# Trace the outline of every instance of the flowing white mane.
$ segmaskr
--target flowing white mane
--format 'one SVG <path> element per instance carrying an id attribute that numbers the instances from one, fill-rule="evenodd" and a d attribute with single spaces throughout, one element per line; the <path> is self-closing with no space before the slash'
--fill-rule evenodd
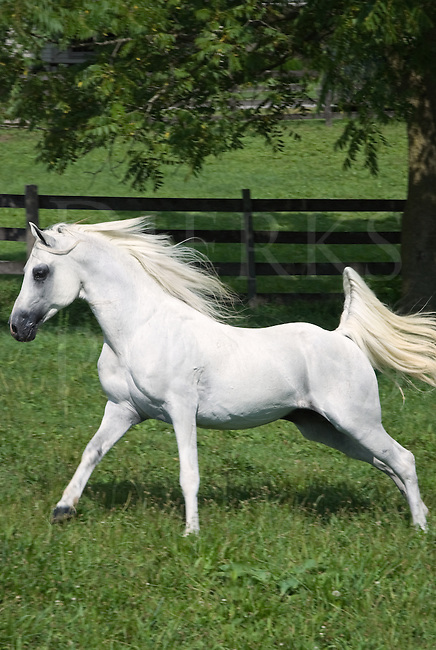
<path id="1" fill-rule="evenodd" d="M 231 315 L 227 306 L 232 299 L 232 293 L 211 270 L 210 263 L 204 255 L 190 247 L 173 243 L 169 235 L 156 235 L 145 231 L 149 225 L 147 218 L 141 217 L 132 219 L 94 224 L 78 224 L 62 226 L 74 236 L 85 232 L 104 236 L 108 243 L 123 249 L 140 262 L 144 270 L 169 294 L 181 300 L 199 312 L 221 321 L 225 320 Z"/>

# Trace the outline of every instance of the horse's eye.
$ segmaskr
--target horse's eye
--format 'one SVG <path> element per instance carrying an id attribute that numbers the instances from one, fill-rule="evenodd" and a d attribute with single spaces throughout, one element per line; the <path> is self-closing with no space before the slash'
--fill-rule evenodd
<path id="1" fill-rule="evenodd" d="M 42 264 L 35 267 L 34 266 L 33 272 L 32 270 L 34 280 L 38 282 L 44 281 L 47 277 L 49 273 L 49 269 L 48 265 L 44 264 Z"/>

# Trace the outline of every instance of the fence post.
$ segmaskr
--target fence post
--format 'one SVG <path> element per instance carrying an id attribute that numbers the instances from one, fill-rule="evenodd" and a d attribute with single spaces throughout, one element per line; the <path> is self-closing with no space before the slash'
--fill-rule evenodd
<path id="1" fill-rule="evenodd" d="M 38 189 L 36 185 L 25 185 L 25 201 L 26 223 L 26 233 L 27 253 L 27 257 L 29 257 L 33 246 L 34 240 L 33 236 L 31 232 L 29 223 L 32 222 L 37 226 L 39 225 L 38 203 Z"/>
<path id="2" fill-rule="evenodd" d="M 333 111 L 332 106 L 333 100 L 333 96 L 331 92 L 328 92 L 326 95 L 324 107 L 324 117 L 326 126 L 332 126 L 333 122 Z"/>
<path id="3" fill-rule="evenodd" d="M 244 237 L 246 260 L 245 265 L 247 280 L 247 286 L 248 300 L 250 301 L 256 297 L 256 283 L 255 260 L 254 239 L 253 222 L 251 196 L 249 188 L 242 190 L 244 222 Z"/>

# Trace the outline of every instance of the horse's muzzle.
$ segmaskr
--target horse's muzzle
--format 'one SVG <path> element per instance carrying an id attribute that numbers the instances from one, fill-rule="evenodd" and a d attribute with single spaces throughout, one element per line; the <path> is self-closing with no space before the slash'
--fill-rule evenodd
<path id="1" fill-rule="evenodd" d="M 39 324 L 40 324 L 41 318 L 34 314 L 27 312 L 18 312 L 17 314 L 12 313 L 9 321 L 11 335 L 19 342 L 30 342 L 35 338 Z"/>

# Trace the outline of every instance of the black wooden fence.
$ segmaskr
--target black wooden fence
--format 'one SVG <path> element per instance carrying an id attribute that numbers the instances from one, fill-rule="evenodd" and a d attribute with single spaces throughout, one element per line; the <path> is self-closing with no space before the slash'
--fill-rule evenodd
<path id="1" fill-rule="evenodd" d="M 249 190 L 243 190 L 241 198 L 229 199 L 177 198 L 153 198 L 39 195 L 35 185 L 27 185 L 24 195 L 0 194 L 0 208 L 22 208 L 26 215 L 26 228 L 0 228 L 0 240 L 27 242 L 28 252 L 32 244 L 29 222 L 39 223 L 38 210 L 90 210 L 131 211 L 143 214 L 169 212 L 234 213 L 237 228 L 230 230 L 194 229 L 164 229 L 177 241 L 183 241 L 188 235 L 207 242 L 240 244 L 242 248 L 241 262 L 213 262 L 219 275 L 242 277 L 246 279 L 246 292 L 250 300 L 257 295 L 257 277 L 262 276 L 336 276 L 341 274 L 345 266 L 353 266 L 362 274 L 394 276 L 400 273 L 399 260 L 362 262 L 349 259 L 318 262 L 314 261 L 300 262 L 256 262 L 256 244 L 292 244 L 313 245 L 350 244 L 355 246 L 400 244 L 401 232 L 371 230 L 347 232 L 335 230 L 327 232 L 300 230 L 256 230 L 253 225 L 253 214 L 277 213 L 380 212 L 402 212 L 406 202 L 402 200 L 356 199 L 253 199 Z M 19 274 L 23 273 L 23 262 L 0 261 L 0 273 Z"/>

